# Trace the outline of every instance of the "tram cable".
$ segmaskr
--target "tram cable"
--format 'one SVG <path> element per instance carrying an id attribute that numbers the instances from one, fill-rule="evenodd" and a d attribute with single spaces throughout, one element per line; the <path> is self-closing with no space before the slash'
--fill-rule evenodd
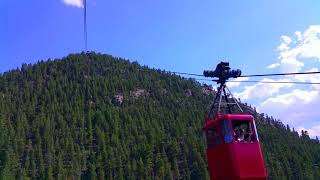
<path id="1" fill-rule="evenodd" d="M 314 71 L 316 72 L 304 72 L 288 73 L 284 73 L 268 74 L 264 74 L 248 75 L 243 75 L 239 77 L 254 77 L 269 76 L 275 76 L 290 75 L 303 75 L 316 74 L 320 74 L 320 72 Z"/>
<path id="2" fill-rule="evenodd" d="M 287 84 L 320 84 L 320 82 L 300 82 L 292 81 L 294 82 L 286 81 L 226 81 L 229 82 L 241 82 L 256 83 L 275 83 L 282 84 L 280 83 Z"/>
<path id="3" fill-rule="evenodd" d="M 320 74 L 320 72 L 316 71 L 312 72 L 306 72 L 288 73 L 284 73 L 266 74 L 262 74 L 244 75 L 238 76 L 239 78 L 244 77 L 257 77 L 274 76 L 278 76 L 297 75 L 305 75 Z M 231 80 L 231 81 L 228 80 L 227 82 L 239 82 L 258 83 L 264 83 L 287 84 L 320 84 L 320 82 L 309 82 L 285 81 L 251 81 L 253 80 L 249 81 L 248 80 L 244 81 Z M 165 72 L 173 74 L 187 75 L 191 76 L 206 77 L 205 75 L 190 73 L 182 72 L 178 72 L 174 71 L 174 72 L 169 71 L 165 71 Z M 194 78 L 195 80 L 202 81 L 212 81 L 216 82 L 219 80 L 213 79 L 208 79 Z"/>
<path id="4" fill-rule="evenodd" d="M 291 81 L 293 82 L 287 81 L 242 81 L 233 80 L 229 81 L 225 81 L 228 82 L 241 82 L 256 83 L 268 83 L 283 84 L 281 83 L 288 84 L 320 84 L 320 82 L 303 82 Z M 207 79 L 192 78 L 199 81 L 212 81 L 217 82 L 217 80 Z"/>
<path id="5" fill-rule="evenodd" d="M 284 73 L 268 74 L 261 74 L 247 75 L 243 75 L 239 76 L 239 78 L 242 77 L 255 77 L 272 76 L 278 76 L 295 75 L 305 75 L 316 74 L 320 74 L 320 72 L 316 71 L 312 72 L 305 72 L 289 73 Z M 176 74 L 186 75 L 195 76 L 205 77 L 204 75 L 200 74 L 189 73 L 183 72 L 178 72 L 164 71 L 166 72 Z"/>

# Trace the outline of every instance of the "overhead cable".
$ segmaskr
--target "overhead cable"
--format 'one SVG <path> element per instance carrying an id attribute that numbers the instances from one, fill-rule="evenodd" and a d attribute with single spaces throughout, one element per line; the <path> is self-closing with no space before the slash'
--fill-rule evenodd
<path id="1" fill-rule="evenodd" d="M 320 84 L 320 82 L 298 82 L 294 81 L 296 82 L 284 81 L 226 81 L 229 82 L 242 82 L 257 83 L 276 83 L 280 84 L 284 83 L 289 84 Z"/>
<path id="2" fill-rule="evenodd" d="M 283 73 L 267 74 L 262 74 L 246 75 L 242 75 L 238 77 L 255 77 L 270 76 L 274 76 L 291 75 L 303 75 L 316 74 L 320 74 L 320 72 L 316 71 L 314 72 L 304 72 L 288 73 Z M 187 75 L 194 76 L 205 77 L 204 75 L 200 74 L 189 73 L 181 72 L 175 72 L 167 71 L 165 72 L 176 74 Z"/>
<path id="3" fill-rule="evenodd" d="M 254 77 L 269 76 L 275 76 L 290 75 L 299 75 L 314 74 L 320 74 L 320 72 L 297 72 L 295 73 L 284 73 L 268 74 L 264 74 L 248 75 L 242 75 L 239 77 Z"/>
<path id="4" fill-rule="evenodd" d="M 226 82 L 241 82 L 256 83 L 268 83 L 283 84 L 281 83 L 288 84 L 320 84 L 320 82 L 303 82 L 291 81 L 293 82 L 289 81 L 242 81 L 233 80 L 229 81 Z M 202 81 L 211 81 L 216 82 L 219 80 L 213 79 L 203 79 L 195 78 L 195 80 Z"/>
<path id="5" fill-rule="evenodd" d="M 200 74 L 186 73 L 182 72 L 178 72 L 164 71 L 166 72 L 176 74 L 188 75 L 195 76 L 205 77 L 205 76 Z"/>

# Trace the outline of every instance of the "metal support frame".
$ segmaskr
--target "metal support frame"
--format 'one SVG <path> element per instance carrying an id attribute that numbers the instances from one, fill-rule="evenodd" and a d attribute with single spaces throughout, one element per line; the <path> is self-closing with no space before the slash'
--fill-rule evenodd
<path id="1" fill-rule="evenodd" d="M 215 115 L 215 113 L 221 113 L 221 108 L 223 104 L 222 100 L 224 95 L 224 97 L 225 103 L 227 107 L 229 115 L 230 114 L 232 114 L 232 106 L 230 105 L 237 105 L 237 106 L 240 111 L 240 112 L 244 112 L 243 111 L 237 100 L 233 95 L 226 85 L 226 83 L 224 82 L 219 82 L 221 83 L 219 87 L 215 97 L 212 105 L 210 109 L 209 115 Z M 231 96 L 231 101 L 232 99 L 233 103 L 228 100 L 230 100 L 228 97 L 229 95 Z M 215 107 L 217 107 L 218 106 L 217 110 L 218 111 L 214 112 Z M 216 106 L 217 101 L 218 101 L 218 105 Z M 226 88 L 227 90 L 227 91 L 225 90 Z M 228 95 L 227 92 L 229 93 Z"/>
<path id="2" fill-rule="evenodd" d="M 225 87 L 231 96 L 231 97 L 236 104 L 240 110 L 242 113 L 243 111 L 237 100 L 233 95 L 227 86 L 225 86 Z"/>

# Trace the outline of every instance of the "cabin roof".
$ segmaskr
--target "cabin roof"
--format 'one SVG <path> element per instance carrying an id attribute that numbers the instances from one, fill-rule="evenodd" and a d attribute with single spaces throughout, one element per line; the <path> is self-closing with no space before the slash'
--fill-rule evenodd
<path id="1" fill-rule="evenodd" d="M 238 120 L 246 120 L 253 121 L 254 119 L 252 115 L 246 114 L 221 114 L 223 115 L 219 115 L 215 118 L 207 117 L 205 118 L 205 122 L 203 128 L 203 130 L 205 130 L 211 127 L 217 126 L 222 120 L 231 120 L 229 121 Z"/>

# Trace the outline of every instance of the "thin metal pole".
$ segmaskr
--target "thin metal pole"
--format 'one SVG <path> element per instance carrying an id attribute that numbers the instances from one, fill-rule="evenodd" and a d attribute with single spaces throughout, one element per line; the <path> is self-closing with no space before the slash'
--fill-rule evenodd
<path id="1" fill-rule="evenodd" d="M 85 48 L 85 52 L 87 52 L 87 20 L 86 16 L 87 12 L 86 13 L 87 9 L 86 4 L 86 0 L 83 0 L 84 8 L 84 38 Z"/>

